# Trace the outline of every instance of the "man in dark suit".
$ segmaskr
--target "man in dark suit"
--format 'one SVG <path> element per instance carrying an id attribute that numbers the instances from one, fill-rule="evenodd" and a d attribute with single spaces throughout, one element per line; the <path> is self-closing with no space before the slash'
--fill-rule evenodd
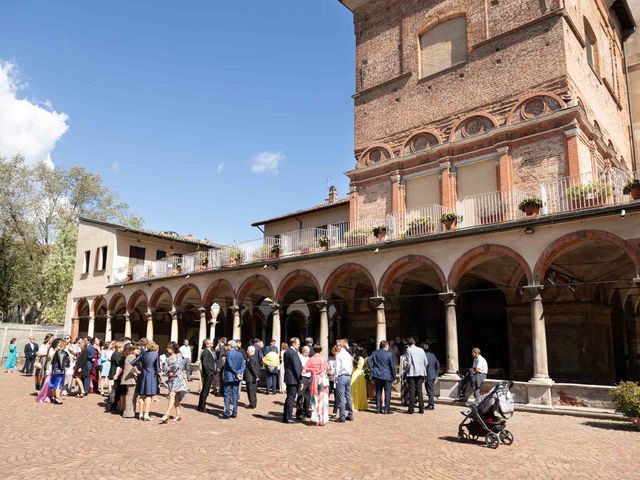
<path id="1" fill-rule="evenodd" d="M 29 336 L 29 341 L 24 348 L 25 362 L 21 371 L 27 375 L 31 375 L 33 374 L 35 358 L 36 358 L 39 346 L 35 341 L 33 336 Z"/>
<path id="2" fill-rule="evenodd" d="M 435 382 L 438 376 L 439 376 L 440 366 L 439 362 L 435 355 L 430 351 L 428 343 L 423 346 L 424 350 L 425 350 L 428 362 L 427 371 L 427 376 L 426 387 L 428 398 L 428 406 L 425 408 L 428 410 L 434 410 L 434 394 Z"/>
<path id="3" fill-rule="evenodd" d="M 249 404 L 249 408 L 253 409 L 256 408 L 257 402 L 257 383 L 259 378 L 260 370 L 258 355 L 254 346 L 248 346 L 246 353 L 247 353 L 246 368 L 244 372 L 244 378 L 246 386 Z"/>
<path id="4" fill-rule="evenodd" d="M 376 405 L 378 414 L 390 414 L 391 389 L 391 385 L 395 377 L 395 365 L 394 356 L 389 350 L 389 343 L 385 340 L 380 342 L 379 349 L 374 351 L 367 360 L 371 376 L 374 380 L 376 389 Z M 382 408 L 382 403 L 381 396 L 383 389 L 385 394 L 384 405 L 384 411 Z"/>
<path id="5" fill-rule="evenodd" d="M 286 397 L 282 421 L 285 423 L 295 423 L 292 417 L 293 407 L 296 402 L 296 396 L 300 382 L 302 371 L 302 365 L 298 354 L 298 350 L 300 346 L 300 339 L 294 336 L 289 343 L 290 347 L 283 355 L 283 363 L 285 370 L 284 381 L 286 385 Z"/>
<path id="6" fill-rule="evenodd" d="M 212 341 L 208 338 L 204 340 L 202 349 L 200 355 L 200 362 L 202 386 L 201 391 L 199 396 L 198 411 L 205 412 L 206 410 L 206 404 L 207 398 L 210 392 L 212 383 L 216 374 L 216 357 L 215 353 L 212 349 Z"/>
<path id="7" fill-rule="evenodd" d="M 240 382 L 242 378 L 246 367 L 243 355 L 237 348 L 237 344 L 235 340 L 229 340 L 226 346 L 226 358 L 223 369 L 224 401 L 225 409 L 223 418 L 237 418 L 237 410 Z M 232 400 L 233 402 L 233 409 L 230 413 L 230 406 Z"/>

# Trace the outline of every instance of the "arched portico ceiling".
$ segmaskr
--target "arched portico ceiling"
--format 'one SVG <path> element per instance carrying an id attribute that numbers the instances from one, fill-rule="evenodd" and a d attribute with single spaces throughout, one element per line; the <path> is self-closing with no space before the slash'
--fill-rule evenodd
<path id="1" fill-rule="evenodd" d="M 319 301 L 321 292 L 319 283 L 313 274 L 305 270 L 299 269 L 289 273 L 281 282 L 276 293 L 276 302 L 283 304 L 290 304 L 297 300 L 302 299 L 308 302 Z"/>
<path id="2" fill-rule="evenodd" d="M 355 263 L 347 263 L 339 267 L 332 272 L 325 283 L 323 290 L 323 294 L 324 298 L 329 299 L 333 296 L 337 296 L 345 299 L 368 296 L 372 297 L 377 295 L 377 287 L 374 279 L 370 272 L 363 266 Z"/>
<path id="3" fill-rule="evenodd" d="M 131 296 L 128 302 L 127 306 L 127 310 L 131 312 L 132 311 L 137 310 L 142 311 L 146 311 L 148 307 L 149 303 L 145 292 L 141 290 L 136 290 Z"/>
<path id="4" fill-rule="evenodd" d="M 408 255 L 397 260 L 390 265 L 381 278 L 378 290 L 380 295 L 385 296 L 397 296 L 403 285 L 410 285 L 414 284 L 427 285 L 439 291 L 444 291 L 446 283 L 445 277 L 439 266 L 433 261 L 427 257 L 416 255 Z"/>
<path id="5" fill-rule="evenodd" d="M 116 312 L 122 311 L 126 309 L 126 300 L 125 296 L 121 293 L 117 293 L 110 298 L 108 310 L 115 313 Z"/>
<path id="6" fill-rule="evenodd" d="M 466 253 L 456 261 L 449 275 L 448 285 L 451 289 L 456 290 L 464 289 L 464 283 L 483 282 L 490 282 L 503 289 L 513 289 L 531 282 L 532 278 L 531 269 L 522 256 L 510 248 L 502 245 L 488 244 L 474 248 Z"/>
<path id="7" fill-rule="evenodd" d="M 107 303 L 104 297 L 100 295 L 95 298 L 92 303 L 92 311 L 95 313 L 93 314 L 106 312 L 107 308 Z"/>
<path id="8" fill-rule="evenodd" d="M 175 296 L 175 300 L 174 304 L 177 308 L 185 310 L 190 310 L 196 308 L 200 308 L 202 305 L 202 296 L 198 287 L 192 284 L 186 284 L 179 289 Z"/>
<path id="9" fill-rule="evenodd" d="M 255 274 L 245 280 L 238 289 L 238 292 L 236 296 L 238 303 L 250 303 L 254 306 L 260 305 L 265 298 L 274 298 L 274 290 L 270 281 L 264 275 Z"/>
<path id="10" fill-rule="evenodd" d="M 203 303 L 208 306 L 211 306 L 214 302 L 229 307 L 234 303 L 234 291 L 232 285 L 226 279 L 219 279 L 212 283 L 207 289 L 204 296 Z"/>
<path id="11" fill-rule="evenodd" d="M 82 297 L 84 298 L 79 299 L 76 306 L 76 312 L 75 316 L 78 318 L 83 317 L 88 317 L 90 314 L 90 308 L 89 303 L 86 298 Z"/>
<path id="12" fill-rule="evenodd" d="M 149 302 L 149 306 L 152 310 L 167 311 L 171 311 L 173 307 L 173 301 L 172 296 L 169 290 L 165 287 L 161 287 L 154 291 Z"/>

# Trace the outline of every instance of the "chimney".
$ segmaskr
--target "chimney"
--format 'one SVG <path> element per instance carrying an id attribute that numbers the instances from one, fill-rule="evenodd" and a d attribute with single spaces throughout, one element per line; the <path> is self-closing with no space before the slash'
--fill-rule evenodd
<path id="1" fill-rule="evenodd" d="M 329 203 L 334 203 L 337 199 L 337 190 L 335 186 L 330 186 L 328 196 L 326 200 Z"/>

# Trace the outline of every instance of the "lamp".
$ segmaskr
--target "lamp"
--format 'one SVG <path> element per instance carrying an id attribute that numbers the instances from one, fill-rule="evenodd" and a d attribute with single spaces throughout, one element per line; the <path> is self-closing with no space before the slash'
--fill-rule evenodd
<path id="1" fill-rule="evenodd" d="M 525 228 L 525 234 L 530 235 L 534 233 L 535 231 L 533 227 L 529 226 Z"/>
<path id="2" fill-rule="evenodd" d="M 213 341 L 215 338 L 215 327 L 217 322 L 217 318 L 221 310 L 221 308 L 219 304 L 215 303 L 213 303 L 210 308 L 211 316 L 212 317 L 210 323 L 210 339 Z"/>

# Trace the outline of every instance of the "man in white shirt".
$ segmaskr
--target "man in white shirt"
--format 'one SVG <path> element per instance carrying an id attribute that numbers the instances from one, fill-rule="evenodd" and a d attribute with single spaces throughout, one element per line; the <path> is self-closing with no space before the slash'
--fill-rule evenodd
<path id="1" fill-rule="evenodd" d="M 340 416 L 338 421 L 342 423 L 353 420 L 353 408 L 351 394 L 351 377 L 353 369 L 353 359 L 348 350 L 348 342 L 344 339 L 337 342 L 337 348 L 335 374 L 335 378 L 337 394 L 340 405 Z M 345 418 L 345 410 L 347 410 L 348 414 Z"/>
<path id="2" fill-rule="evenodd" d="M 191 371 L 192 353 L 191 348 L 189 344 L 189 340 L 184 338 L 183 345 L 179 349 L 181 354 L 183 358 L 183 367 L 186 373 L 187 377 L 187 381 L 191 381 Z"/>
<path id="3" fill-rule="evenodd" d="M 297 418 L 300 420 L 311 417 L 311 408 L 310 404 L 311 398 L 311 372 L 302 373 L 297 399 Z M 305 344 L 300 350 L 299 355 L 303 370 L 310 357 L 310 348 Z"/>
<path id="4" fill-rule="evenodd" d="M 476 404 L 480 402 L 480 386 L 486 378 L 488 371 L 488 363 L 481 355 L 481 350 L 477 347 L 472 349 L 472 356 L 474 359 L 472 368 L 467 373 L 461 382 L 458 396 L 456 401 L 466 401 L 466 389 L 468 384 L 471 383 Z"/>

